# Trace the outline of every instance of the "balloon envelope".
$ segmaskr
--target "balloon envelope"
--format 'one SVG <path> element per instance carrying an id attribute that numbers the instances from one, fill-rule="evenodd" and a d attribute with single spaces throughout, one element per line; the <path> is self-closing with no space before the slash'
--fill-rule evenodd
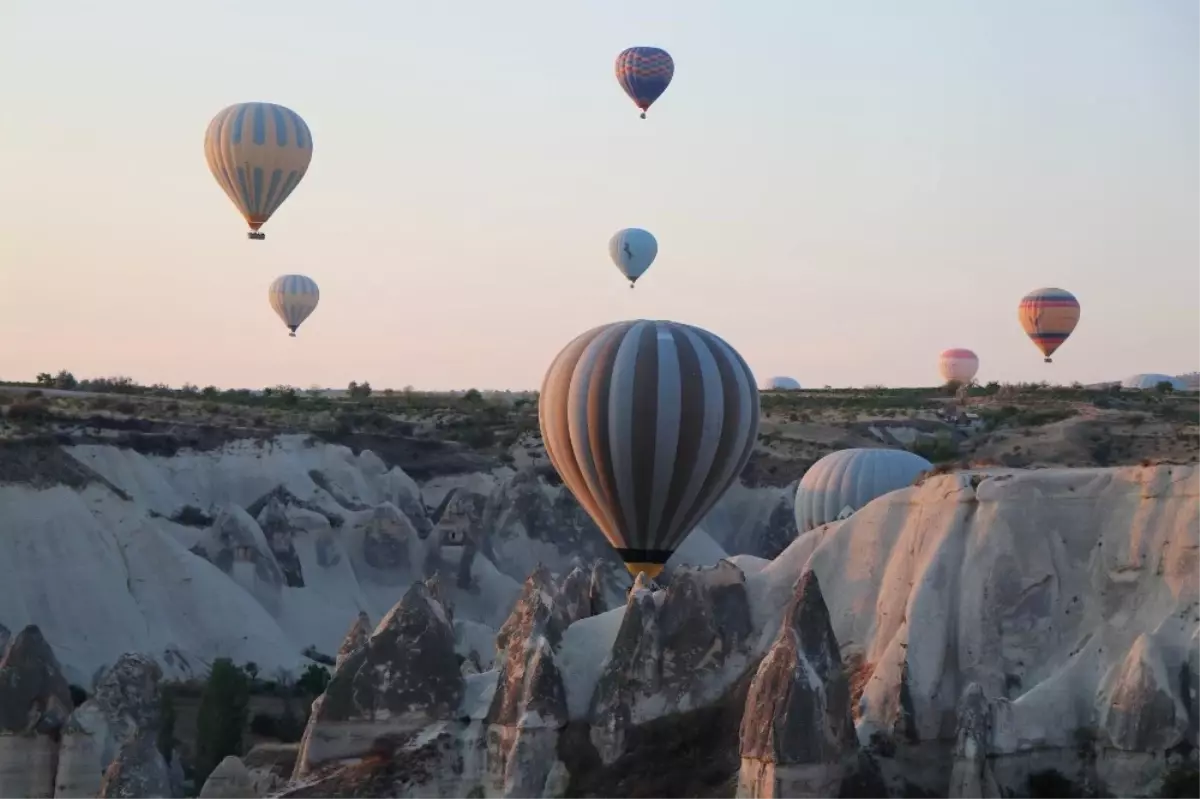
<path id="1" fill-rule="evenodd" d="M 624 560 L 630 572 L 656 576 L 676 548 L 743 470 L 755 445 L 759 419 L 759 397 L 753 375 L 741 356 L 722 339 L 700 328 L 669 321 L 634 320 L 600 326 L 578 336 L 557 355 L 546 374 L 539 399 L 539 423 L 549 459 L 563 481 Z"/>
<path id="2" fill-rule="evenodd" d="M 652 234 L 639 228 L 629 228 L 618 231 L 610 240 L 609 245 L 610 257 L 618 268 L 632 284 L 648 269 L 657 255 L 658 247 L 656 240 Z"/>
<path id="3" fill-rule="evenodd" d="M 801 390 L 801 384 L 793 378 L 785 376 L 774 376 L 768 381 L 767 390 L 774 391 L 780 391 Z"/>
<path id="4" fill-rule="evenodd" d="M 802 533 L 819 526 L 848 516 L 873 500 L 891 491 L 911 485 L 921 472 L 934 468 L 929 461 L 909 451 L 877 448 L 854 448 L 834 452 L 822 458 L 806 471 L 798 486 L 795 501 L 795 515 L 797 530 Z"/>
<path id="5" fill-rule="evenodd" d="M 1046 362 L 1050 362 L 1050 356 L 1064 343 L 1076 326 L 1080 317 L 1080 305 L 1074 296 L 1068 291 L 1056 288 L 1041 288 L 1027 294 L 1021 301 L 1019 308 L 1019 320 L 1025 332 L 1044 355 Z"/>
<path id="6" fill-rule="evenodd" d="M 306 276 L 293 274 L 279 276 L 270 284 L 268 297 L 271 307 L 284 322 L 294 336 L 296 330 L 311 314 L 319 302 L 319 291 L 316 283 Z"/>
<path id="7" fill-rule="evenodd" d="M 944 382 L 955 381 L 961 383 L 968 383 L 973 380 L 978 371 L 979 361 L 974 352 L 968 349 L 956 348 L 943 351 L 939 357 L 939 371 Z"/>
<path id="8" fill-rule="evenodd" d="M 625 49 L 616 57 L 615 68 L 616 78 L 625 92 L 642 111 L 642 118 L 649 108 L 664 92 L 673 78 L 674 68 L 673 58 L 665 51 L 657 47 L 639 46 Z"/>
<path id="9" fill-rule="evenodd" d="M 313 144 L 308 127 L 298 114 L 286 107 L 269 103 L 253 102 L 231 105 L 220 112 L 210 121 L 205 138 L 205 155 L 210 171 L 253 231 L 257 232 L 294 190 L 307 171 L 312 158 Z"/>
<path id="10" fill-rule="evenodd" d="M 1186 391 L 1186 384 L 1181 380 L 1175 377 L 1159 373 L 1145 373 L 1129 376 L 1122 381 L 1122 388 L 1131 389 L 1155 390 L 1161 382 L 1169 383 L 1174 391 Z"/>

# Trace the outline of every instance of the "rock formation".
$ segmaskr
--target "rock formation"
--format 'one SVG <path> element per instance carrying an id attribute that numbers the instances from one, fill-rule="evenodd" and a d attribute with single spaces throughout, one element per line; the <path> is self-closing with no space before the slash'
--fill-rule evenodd
<path id="1" fill-rule="evenodd" d="M 98 795 L 104 770 L 115 760 L 124 746 L 141 734 L 155 740 L 161 724 L 159 698 L 159 682 L 162 673 L 158 665 L 144 655 L 129 653 L 120 658 L 98 681 L 93 696 L 73 711 L 63 732 L 57 767 L 56 796 L 90 797 Z"/>
<path id="2" fill-rule="evenodd" d="M 73 707 L 70 692 L 54 653 L 37 626 L 29 625 L 15 635 L 0 662 L 0 796 L 25 797 L 53 797 L 59 735 Z"/>
<path id="3" fill-rule="evenodd" d="M 153 733 L 139 733 L 121 746 L 114 761 L 105 769 L 98 796 L 107 799 L 125 797 L 166 799 L 172 796 L 168 767 L 158 749 Z"/>
<path id="4" fill-rule="evenodd" d="M 971 683 L 965 690 L 958 706 L 956 741 L 948 796 L 952 799 L 998 799 L 1003 795 L 997 784 L 988 759 L 992 730 L 992 712 L 989 702 L 979 684 Z"/>
<path id="5" fill-rule="evenodd" d="M 628 736 L 632 729 L 663 716 L 703 707 L 720 699 L 751 663 L 754 632 L 743 573 L 734 565 L 724 562 L 710 569 L 680 569 L 660 598 L 638 582 L 631 591 L 621 624 L 590 701 L 591 740 L 604 764 L 612 764 L 628 751 Z"/>
<path id="6" fill-rule="evenodd" d="M 231 755 L 225 757 L 208 776 L 198 795 L 199 799 L 247 799 L 261 795 L 256 792 L 255 785 L 247 768 L 240 758 Z"/>
<path id="7" fill-rule="evenodd" d="M 385 636 L 364 623 L 341 654 L 336 685 L 318 704 L 304 749 L 316 762 L 289 791 L 314 791 L 332 768 L 348 780 L 367 771 L 389 792 L 523 792 L 622 795 L 646 791 L 734 792 L 739 724 L 759 661 L 773 651 L 802 573 L 815 572 L 850 679 L 856 730 L 895 793 L 988 792 L 1028 793 L 1031 779 L 1052 766 L 1079 789 L 1123 795 L 1153 793 L 1166 768 L 1198 742 L 1200 505 L 1196 466 L 974 471 L 942 474 L 880 498 L 848 518 L 798 537 L 771 561 L 743 555 L 709 569 L 671 569 L 659 587 L 642 582 L 634 587 L 573 500 L 542 466 L 439 476 L 421 486 L 374 454 L 297 435 L 157 455 L 103 443 L 48 448 L 58 455 L 34 460 L 61 469 L 0 483 L 0 516 L 8 558 L 0 558 L 0 619 L 14 631 L 33 621 L 60 649 L 62 679 L 83 687 L 127 652 L 143 652 L 171 678 L 197 677 L 215 650 L 273 676 L 280 668 L 295 675 L 322 653 L 336 653 L 357 613 L 389 619 Z M 727 550 L 771 555 L 788 537 L 785 488 L 738 488 L 701 523 Z M 54 761 L 53 724 L 38 723 L 31 735 L 0 729 L 0 793 L 46 793 L 45 767 Z M 64 730 L 59 777 L 73 785 L 84 767 L 136 742 L 112 737 L 122 722 L 95 699 Z M 418 631 L 387 615 L 410 585 L 427 580 L 417 617 L 444 616 Z M 421 654 L 381 655 L 387 635 L 422 641 Z M 439 679 L 426 686 L 421 659 L 437 651 Z M 524 585 L 539 562 L 565 580 L 536 577 L 537 592 Z M 404 689 L 380 682 L 396 668 L 413 678 Z M 360 752 L 359 771 L 342 766 L 341 750 Z M 403 767 L 379 770 L 387 752 L 402 754 Z M 978 751 L 989 753 L 991 774 L 979 771 Z M 544 588 L 555 611 L 536 609 Z"/>
<path id="8" fill-rule="evenodd" d="M 842 783 L 857 757 L 858 745 L 850 710 L 850 690 L 817 576 L 809 570 L 798 580 L 794 601 L 786 610 L 778 636 L 760 664 L 750 686 L 740 732 L 741 767 L 738 785 L 738 797 L 824 797 L 838 795 Z"/>
<path id="9" fill-rule="evenodd" d="M 520 599 L 496 638 L 498 673 L 492 702 L 486 716 L 489 795 L 507 796 L 553 795 L 555 788 L 546 786 L 557 766 L 563 771 L 556 753 L 559 731 L 566 726 L 569 717 L 563 678 L 553 657 L 569 624 L 590 615 L 590 575 L 576 567 L 559 586 L 545 567 L 539 565 L 526 581 Z"/>
<path id="10" fill-rule="evenodd" d="M 296 773 L 300 778 L 322 763 L 363 756 L 377 750 L 383 740 L 401 741 L 436 722 L 457 718 L 465 687 L 455 654 L 453 630 L 441 605 L 430 597 L 424 584 L 415 582 L 396 606 L 385 616 L 363 647 L 348 655 L 336 669 L 324 694 L 314 704 L 297 762 Z"/>
<path id="11" fill-rule="evenodd" d="M 369 618 L 365 611 L 360 611 L 347 633 L 336 655 L 336 666 L 341 666 L 346 659 L 366 646 L 372 630 Z"/>

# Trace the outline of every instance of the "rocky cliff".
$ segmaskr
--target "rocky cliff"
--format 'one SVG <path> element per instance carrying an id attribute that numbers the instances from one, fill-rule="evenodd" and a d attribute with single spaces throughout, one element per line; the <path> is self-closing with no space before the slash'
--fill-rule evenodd
<path id="1" fill-rule="evenodd" d="M 155 658 L 169 679 L 200 675 L 216 656 L 257 663 L 265 673 L 303 668 L 306 649 L 332 655 L 357 613 L 381 619 L 414 581 L 439 573 L 457 609 L 455 636 L 461 650 L 490 665 L 491 640 L 519 595 L 524 578 L 540 563 L 563 575 L 577 563 L 604 562 L 600 580 L 608 601 L 621 602 L 630 581 L 603 538 L 561 486 L 551 484 L 543 467 L 439 477 L 422 487 L 374 454 L 293 434 L 272 439 L 246 439 L 203 451 L 181 450 L 168 457 L 100 443 L 74 446 L 27 443 L 0 448 L 0 515 L 6 557 L 0 559 L 0 624 L 14 630 L 35 622 L 55 648 L 68 681 L 85 687 L 124 652 L 137 651 Z M 727 554 L 700 531 L 672 562 L 713 563 Z"/>
<path id="2" fill-rule="evenodd" d="M 386 757 L 365 766 L 360 753 L 317 780 L 292 787 L 292 796 L 378 791 L 375 795 L 746 795 L 1027 795 L 1051 777 L 1075 794 L 1154 795 L 1169 771 L 1194 765 L 1197 616 L 1198 485 L 1194 466 L 947 474 L 881 498 L 849 519 L 809 532 L 768 565 L 754 559 L 678 571 L 664 591 L 636 584 L 623 606 L 558 627 L 549 576 L 535 571 L 502 634 L 494 670 L 467 678 L 459 716 L 407 732 L 404 758 Z"/>
<path id="3" fill-rule="evenodd" d="M 103 679 L 123 685 L 200 674 L 215 656 L 295 671 L 320 652 L 337 664 L 327 694 L 317 701 L 286 793 L 303 795 L 800 795 L 826 792 L 953 795 L 1026 794 L 1050 772 L 1078 790 L 1145 796 L 1158 790 L 1165 774 L 1194 760 L 1198 714 L 1200 491 L 1196 466 L 977 471 L 942 474 L 880 498 L 848 519 L 792 539 L 787 489 L 736 488 L 670 563 L 662 587 L 630 583 L 591 524 L 542 466 L 436 477 L 421 486 L 378 457 L 296 435 L 162 456 L 102 444 L 24 449 L 20 461 L 4 463 L 0 502 L 7 558 L 0 559 L 0 623 L 19 633 L 0 672 L 0 708 L 21 706 L 0 731 L 0 776 L 25 793 L 155 790 L 165 778 L 132 719 L 154 720 L 133 701 L 114 711 Z M 231 761 L 221 773 L 229 785 L 281 786 L 279 774 Z M 3 675 L 45 672 L 33 694 L 4 692 Z M 65 683 L 83 685 L 95 695 L 66 721 Z M 715 538 L 755 553 L 728 557 Z"/>

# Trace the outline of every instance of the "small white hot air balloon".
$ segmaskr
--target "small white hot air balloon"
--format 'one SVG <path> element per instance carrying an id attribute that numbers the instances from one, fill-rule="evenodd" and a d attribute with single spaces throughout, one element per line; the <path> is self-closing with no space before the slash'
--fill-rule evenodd
<path id="1" fill-rule="evenodd" d="M 1124 379 L 1121 384 L 1122 388 L 1129 389 L 1154 390 L 1161 383 L 1165 382 L 1169 384 L 1173 391 L 1186 391 L 1186 384 L 1182 381 L 1175 377 L 1159 373 L 1144 373 L 1130 376 Z"/>
<path id="2" fill-rule="evenodd" d="M 319 301 L 319 290 L 316 283 L 310 278 L 303 275 L 290 274 L 277 277 L 270 286 L 268 299 L 272 308 L 290 330 L 290 336 L 295 337 L 297 328 L 308 318 L 315 309 Z"/>
<path id="3" fill-rule="evenodd" d="M 939 357 L 939 371 L 944 382 L 954 381 L 964 384 L 970 383 L 977 373 L 979 366 L 979 360 L 975 353 L 968 349 L 956 348 L 943 351 Z"/>
<path id="4" fill-rule="evenodd" d="M 652 264 L 657 254 L 657 242 L 654 236 L 645 230 L 637 228 L 627 228 L 619 231 L 610 239 L 609 246 L 610 255 L 614 263 L 630 282 L 631 289 L 637 280 Z"/>
<path id="5" fill-rule="evenodd" d="M 774 376 L 769 379 L 764 390 L 771 391 L 793 391 L 801 389 L 801 385 L 798 381 L 791 377 L 785 376 Z"/>

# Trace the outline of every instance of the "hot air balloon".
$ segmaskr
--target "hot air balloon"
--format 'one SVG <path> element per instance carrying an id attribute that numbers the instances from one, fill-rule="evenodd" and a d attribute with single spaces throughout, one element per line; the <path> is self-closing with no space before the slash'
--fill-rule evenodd
<path id="1" fill-rule="evenodd" d="M 259 230 L 294 190 L 305 174 L 312 158 L 313 144 L 308 127 L 298 114 L 283 106 L 260 102 L 234 104 L 219 112 L 209 124 L 205 138 L 205 155 L 210 171 L 248 223 L 250 239 L 259 240 L 266 238 Z"/>
<path id="2" fill-rule="evenodd" d="M 1155 390 L 1161 382 L 1168 383 L 1173 391 L 1183 391 L 1187 390 L 1186 384 L 1181 380 L 1175 377 L 1159 373 L 1144 373 L 1130 376 L 1124 379 L 1120 385 L 1125 389 Z"/>
<path id="3" fill-rule="evenodd" d="M 766 390 L 773 391 L 792 391 L 801 389 L 801 384 L 793 378 L 785 376 L 774 376 L 768 381 Z"/>
<path id="4" fill-rule="evenodd" d="M 637 280 L 652 264 L 657 254 L 658 247 L 657 242 L 653 235 L 641 228 L 627 228 L 619 231 L 610 239 L 609 250 L 612 260 L 629 281 L 632 289 Z"/>
<path id="5" fill-rule="evenodd" d="M 272 308 L 290 330 L 290 336 L 295 337 L 297 328 L 308 318 L 315 309 L 319 301 L 319 291 L 316 283 L 305 275 L 290 274 L 278 277 L 270 284 L 268 299 Z"/>
<path id="6" fill-rule="evenodd" d="M 822 458 L 807 470 L 799 483 L 795 499 L 795 517 L 797 530 L 804 532 L 824 524 L 847 517 L 879 496 L 910 485 L 922 472 L 934 468 L 929 461 L 909 451 L 877 448 L 854 448 L 834 452 Z"/>
<path id="7" fill-rule="evenodd" d="M 615 74 L 622 88 L 642 112 L 640 116 L 645 119 L 647 110 L 663 93 L 671 82 L 674 71 L 674 61 L 666 51 L 656 47 L 641 46 L 624 49 L 617 57 L 615 64 Z"/>
<path id="8" fill-rule="evenodd" d="M 953 381 L 964 384 L 970 383 L 978 372 L 979 361 L 975 353 L 968 349 L 956 348 L 943 351 L 939 357 L 939 369 L 942 379 L 946 382 Z"/>
<path id="9" fill-rule="evenodd" d="M 1021 301 L 1019 308 L 1019 320 L 1024 330 L 1044 355 L 1046 364 L 1052 362 L 1050 357 L 1065 341 L 1077 325 L 1080 315 L 1080 305 L 1074 296 L 1068 291 L 1056 288 L 1041 288 L 1027 294 Z"/>
<path id="10" fill-rule="evenodd" d="M 633 320 L 599 326 L 576 337 L 555 357 L 544 379 L 539 400 L 539 424 L 548 457 L 561 478 L 620 555 L 631 573 L 657 577 L 669 557 L 743 470 L 755 445 L 759 419 L 759 395 L 752 372 L 739 354 L 721 338 L 700 328 L 669 321 Z"/>

